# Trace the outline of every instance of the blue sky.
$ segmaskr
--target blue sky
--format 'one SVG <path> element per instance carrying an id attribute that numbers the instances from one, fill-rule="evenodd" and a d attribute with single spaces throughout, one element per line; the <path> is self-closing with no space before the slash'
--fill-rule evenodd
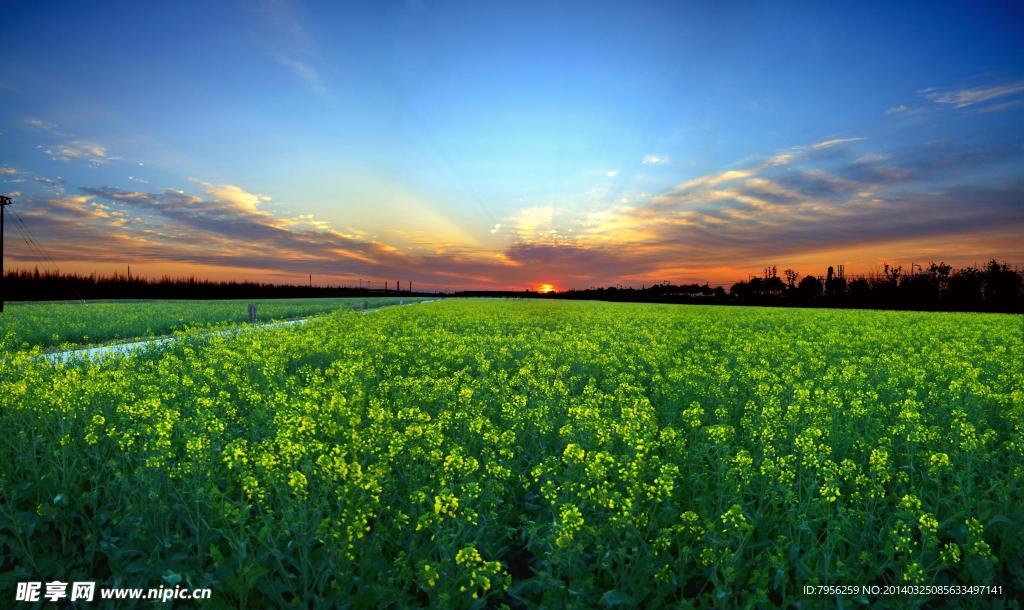
<path id="1" fill-rule="evenodd" d="M 547 2 L 420 2 L 103 3 L 21 4 L 5 10 L 9 36 L 0 55 L 0 188 L 17 194 L 19 212 L 64 269 L 107 270 L 129 262 L 143 271 L 282 280 L 313 273 L 324 282 L 406 278 L 437 287 L 518 287 L 543 283 L 570 286 L 662 280 L 728 282 L 768 264 L 801 266 L 807 273 L 837 262 L 859 272 L 910 256 L 968 264 L 991 256 L 1023 264 L 1024 194 L 1024 11 L 1019 3 L 819 3 Z M 42 264 L 15 243 L 12 256 L 22 267 Z"/>

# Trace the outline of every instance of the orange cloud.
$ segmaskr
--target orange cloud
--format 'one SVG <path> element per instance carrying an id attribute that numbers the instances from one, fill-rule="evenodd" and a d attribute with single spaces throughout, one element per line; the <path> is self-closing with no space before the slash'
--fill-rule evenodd
<path id="1" fill-rule="evenodd" d="M 1024 261 L 1019 235 L 1024 229 L 1024 183 L 973 178 L 973 172 L 1022 161 L 1024 149 L 995 150 L 983 157 L 951 147 L 871 153 L 848 137 L 772 153 L 739 166 L 682 180 L 673 189 L 649 195 L 631 194 L 609 204 L 587 193 L 580 205 L 531 205 L 478 228 L 479 236 L 439 215 L 413 195 L 397 193 L 412 211 L 396 217 L 386 236 L 350 226 L 342 230 L 311 214 L 279 215 L 263 207 L 272 199 L 236 185 L 192 181 L 196 194 L 173 188 L 155 192 L 88 186 L 66 195 L 60 181 L 33 179 L 52 191 L 31 196 L 23 214 L 67 264 L 99 267 L 127 262 L 156 268 L 229 269 L 239 277 L 261 278 L 313 273 L 324 281 L 370 278 L 413 280 L 421 288 L 522 288 L 542 283 L 570 287 L 663 281 L 704 281 L 726 284 L 768 264 L 802 267 L 802 271 L 844 262 L 850 274 L 869 269 L 887 256 L 921 256 L 962 264 L 994 256 Z M 959 182 L 934 186 L 953 163 L 960 163 Z M 15 246 L 12 258 L 24 265 L 37 264 L 30 250 Z"/>

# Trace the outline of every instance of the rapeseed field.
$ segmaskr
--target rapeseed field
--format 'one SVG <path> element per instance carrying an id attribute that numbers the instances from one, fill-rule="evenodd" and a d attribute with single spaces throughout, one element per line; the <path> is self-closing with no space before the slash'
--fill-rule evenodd
<path id="1" fill-rule="evenodd" d="M 177 342 L 133 356 L 54 366 L 33 351 L 6 344 L 0 367 L 0 591 L 24 580 L 96 580 L 114 587 L 185 583 L 215 592 L 203 608 L 564 607 L 835 607 L 837 598 L 803 594 L 806 585 L 930 584 L 1001 585 L 1001 594 L 954 599 L 967 606 L 1013 607 L 1024 593 L 1024 328 L 1019 317 L 1004 315 L 745 308 L 569 302 L 451 300 L 364 314 L 341 310 L 299 327 L 261 329 L 233 337 L 184 332 Z M 953 598 L 847 596 L 844 603 L 915 607 Z"/>

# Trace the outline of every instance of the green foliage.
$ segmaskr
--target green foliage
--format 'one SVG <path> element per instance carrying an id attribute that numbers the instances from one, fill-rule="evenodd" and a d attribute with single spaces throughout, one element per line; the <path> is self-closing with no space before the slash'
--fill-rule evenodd
<path id="1" fill-rule="evenodd" d="M 801 595 L 804 584 L 999 584 L 1003 597 L 957 598 L 956 603 L 1011 606 L 1024 592 L 1024 352 L 1019 319 L 1004 315 L 731 308 L 557 302 L 448 301 L 361 315 L 342 310 L 299 327 L 263 329 L 232 337 L 186 333 L 167 349 L 73 366 L 51 365 L 17 351 L 0 364 L 0 534 L 0 591 L 13 591 L 15 581 L 45 578 L 96 580 L 108 586 L 146 586 L 172 577 L 196 587 L 211 587 L 220 607 L 687 607 L 742 608 L 835 606 L 837 599 Z M 944 602 L 942 597 L 871 599 L 910 607 Z"/>
<path id="2" fill-rule="evenodd" d="M 262 322 L 303 317 L 362 305 L 366 300 L 371 308 L 398 303 L 399 298 L 391 297 L 369 298 L 313 298 L 200 301 L 196 300 L 118 301 L 7 303 L 0 319 L 0 337 L 9 348 L 31 346 L 55 347 L 63 344 L 80 345 L 98 344 L 133 338 L 163 335 L 189 327 L 248 321 L 248 304 L 258 304 L 258 319 Z M 407 297 L 403 302 L 411 302 L 420 299 Z"/>

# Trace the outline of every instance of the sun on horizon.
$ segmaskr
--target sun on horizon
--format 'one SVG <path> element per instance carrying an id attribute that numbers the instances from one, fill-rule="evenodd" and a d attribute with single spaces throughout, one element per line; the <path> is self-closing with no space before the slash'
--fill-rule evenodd
<path id="1" fill-rule="evenodd" d="M 537 292 L 545 293 L 549 293 L 556 292 L 556 287 L 549 283 L 542 283 L 537 286 Z"/>

